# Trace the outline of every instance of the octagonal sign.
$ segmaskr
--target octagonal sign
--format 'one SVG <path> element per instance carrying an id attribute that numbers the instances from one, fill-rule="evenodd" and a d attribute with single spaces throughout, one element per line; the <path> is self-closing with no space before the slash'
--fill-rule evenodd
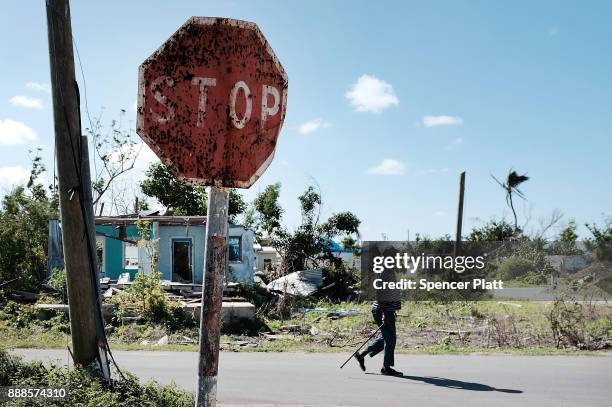
<path id="1" fill-rule="evenodd" d="M 139 67 L 139 87 L 137 115 L 137 133 L 178 178 L 202 185 L 248 188 L 255 182 L 271 162 L 279 133 L 283 124 L 286 108 L 288 79 L 286 73 L 259 29 L 254 23 L 223 18 L 192 17 L 182 26 L 153 54 Z"/>

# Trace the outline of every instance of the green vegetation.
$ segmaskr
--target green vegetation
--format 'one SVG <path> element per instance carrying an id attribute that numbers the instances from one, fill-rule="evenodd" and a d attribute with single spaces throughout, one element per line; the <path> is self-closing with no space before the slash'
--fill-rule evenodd
<path id="1" fill-rule="evenodd" d="M 95 407 L 106 405 L 125 407 L 140 406 L 163 406 L 190 407 L 194 405 L 193 394 L 179 389 L 175 386 L 161 385 L 153 381 L 142 385 L 135 376 L 124 372 L 125 378 L 114 380 L 109 384 L 101 384 L 98 380 L 91 377 L 82 369 L 68 369 L 55 366 L 46 366 L 40 362 L 34 362 L 26 363 L 17 357 L 10 355 L 5 351 L 0 350 L 0 386 L 10 386 L 52 388 L 68 388 L 68 400 L 61 400 L 37 401 L 35 405 L 40 406 L 64 406 Z M 12 401 L 2 405 L 11 406 L 27 406 L 34 405 L 27 401 Z"/>
<path id="2" fill-rule="evenodd" d="M 25 290 L 38 291 L 44 279 L 47 260 L 48 219 L 58 217 L 58 205 L 57 196 L 39 182 L 40 175 L 46 171 L 39 150 L 32 160 L 32 167 L 29 180 L 26 186 L 18 186 L 3 197 L 0 206 L 0 258 L 0 283 L 8 282 L 16 278 L 15 282 L 8 284 L 8 288 L 12 287 Z"/>
<path id="3" fill-rule="evenodd" d="M 604 226 L 599 226 L 595 224 L 586 224 L 593 237 L 587 240 L 587 242 L 589 249 L 594 250 L 598 258 L 598 259 L 612 261 L 612 217 L 607 217 L 604 221 Z"/>
<path id="4" fill-rule="evenodd" d="M 57 292 L 63 303 L 67 304 L 67 284 L 66 273 L 64 269 L 59 270 L 55 269 L 52 274 L 47 283 L 47 285 Z"/>
<path id="5" fill-rule="evenodd" d="M 322 200 L 320 191 L 315 186 L 308 186 L 302 195 L 298 197 L 301 210 L 301 223 L 294 231 L 289 231 L 282 223 L 283 210 L 278 202 L 281 185 L 277 183 L 269 186 L 255 198 L 253 205 L 246 213 L 245 225 L 253 230 L 260 241 L 265 241 L 277 249 L 281 256 L 281 268 L 270 273 L 268 277 L 273 278 L 297 271 L 315 268 L 323 269 L 326 284 L 335 284 L 332 292 L 327 292 L 331 297 L 346 299 L 351 292 L 351 288 L 358 282 L 357 271 L 332 254 L 329 244 L 335 239 L 342 239 L 354 249 L 357 247 L 356 240 L 359 236 L 358 228 L 361 222 L 353 213 L 347 211 L 332 214 L 326 221 L 321 220 Z"/>
<path id="6" fill-rule="evenodd" d="M 406 302 L 398 315 L 398 353 L 481 353 L 554 354 L 611 348 L 612 344 L 612 308 L 580 302 L 485 301 L 440 303 L 424 302 Z M 285 305 L 288 316 L 281 318 L 273 313 L 264 315 L 263 309 L 255 322 L 238 321 L 222 328 L 221 349 L 237 351 L 282 351 L 347 352 L 366 339 L 375 327 L 372 321 L 369 303 L 342 302 L 337 304 L 322 300 L 297 299 Z M 0 315 L 0 348 L 65 348 L 69 343 L 67 317 L 58 315 L 46 321 L 37 320 L 32 306 L 12 303 Z M 177 329 L 166 323 L 140 322 L 107 325 L 106 329 L 112 349 L 121 350 L 167 350 L 196 351 L 198 334 L 197 325 Z M 159 340 L 167 336 L 167 344 L 158 344 Z"/>
<path id="7" fill-rule="evenodd" d="M 176 178 L 164 164 L 160 163 L 153 163 L 145 173 L 146 177 L 141 183 L 141 189 L 144 194 L 155 199 L 163 205 L 172 210 L 175 215 L 180 215 L 189 216 L 198 215 L 205 216 L 207 212 L 207 195 L 204 187 L 192 185 Z M 229 212 L 230 221 L 234 221 L 236 216 L 244 212 L 246 208 L 246 203 L 240 194 L 235 189 L 230 190 L 228 213 Z"/>
<path id="8" fill-rule="evenodd" d="M 124 317 L 142 317 L 146 323 L 162 325 L 173 331 L 185 327 L 194 326 L 194 320 L 186 315 L 181 306 L 175 301 L 168 300 L 164 295 L 160 280 L 160 275 L 157 271 L 147 275 L 139 272 L 130 287 L 119 294 L 112 297 L 109 303 L 117 305 L 117 311 L 114 317 L 114 325 L 122 325 Z"/>

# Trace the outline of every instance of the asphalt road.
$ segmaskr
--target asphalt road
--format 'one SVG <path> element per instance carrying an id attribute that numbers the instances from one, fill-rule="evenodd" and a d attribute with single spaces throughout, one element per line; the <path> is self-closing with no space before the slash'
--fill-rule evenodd
<path id="1" fill-rule="evenodd" d="M 342 371 L 338 367 L 348 355 L 341 353 L 318 354 L 296 353 L 222 353 L 220 358 L 219 403 L 226 406 L 379 406 L 387 407 L 426 406 L 513 406 L 609 406 L 612 399 L 612 356 L 567 357 L 563 356 L 421 356 L 399 355 L 395 367 L 404 371 L 405 377 L 391 378 L 376 374 L 382 358 L 367 359 L 370 374 L 363 374 L 352 361 Z M 120 366 L 146 380 L 153 379 L 163 383 L 174 383 L 189 390 L 195 389 L 196 359 L 198 354 L 186 352 L 126 352 L 116 351 L 115 356 Z M 62 363 L 67 362 L 67 352 L 59 350 L 14 350 L 28 359 L 52 359 Z"/>

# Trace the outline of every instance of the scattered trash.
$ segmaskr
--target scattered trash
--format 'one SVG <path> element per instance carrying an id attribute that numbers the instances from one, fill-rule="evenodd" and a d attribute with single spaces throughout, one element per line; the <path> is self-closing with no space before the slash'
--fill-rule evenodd
<path id="1" fill-rule="evenodd" d="M 286 339 L 294 339 L 294 337 L 293 335 L 283 334 L 272 334 L 264 333 L 262 336 L 269 340 Z"/>
<path id="2" fill-rule="evenodd" d="M 305 334 L 309 333 L 310 329 L 308 327 L 299 325 L 285 325 L 287 326 L 283 326 L 278 330 L 281 332 L 297 334 Z"/>
<path id="3" fill-rule="evenodd" d="M 266 286 L 267 283 L 269 282 L 267 277 L 265 273 L 261 271 L 256 271 L 258 272 L 255 272 L 253 277 L 254 283 L 259 285 Z"/>
<path id="4" fill-rule="evenodd" d="M 130 283 L 130 274 L 128 273 L 121 273 L 117 281 L 117 284 L 125 284 Z"/>
<path id="5" fill-rule="evenodd" d="M 338 311 L 333 311 L 327 314 L 327 317 L 334 320 L 346 317 L 364 315 L 364 313 L 360 311 L 354 310 L 336 310 Z"/>
<path id="6" fill-rule="evenodd" d="M 110 287 L 109 289 L 104 292 L 103 297 L 106 298 L 110 298 L 115 294 L 119 294 L 123 292 L 123 291 L 114 287 Z"/>
<path id="7" fill-rule="evenodd" d="M 312 312 L 326 312 L 328 309 L 324 307 L 316 307 L 314 308 L 299 308 L 298 311 L 301 314 L 306 314 Z"/>

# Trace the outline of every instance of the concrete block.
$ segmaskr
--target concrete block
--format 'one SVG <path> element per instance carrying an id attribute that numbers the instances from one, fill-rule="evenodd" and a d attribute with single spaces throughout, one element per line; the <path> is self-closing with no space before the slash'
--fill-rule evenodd
<path id="1" fill-rule="evenodd" d="M 253 304 L 246 302 L 222 302 L 221 317 L 223 323 L 227 324 L 239 319 L 244 319 L 255 320 L 256 307 Z M 194 317 L 198 322 L 200 318 L 200 303 L 191 303 L 184 306 L 185 311 L 194 316 Z"/>

